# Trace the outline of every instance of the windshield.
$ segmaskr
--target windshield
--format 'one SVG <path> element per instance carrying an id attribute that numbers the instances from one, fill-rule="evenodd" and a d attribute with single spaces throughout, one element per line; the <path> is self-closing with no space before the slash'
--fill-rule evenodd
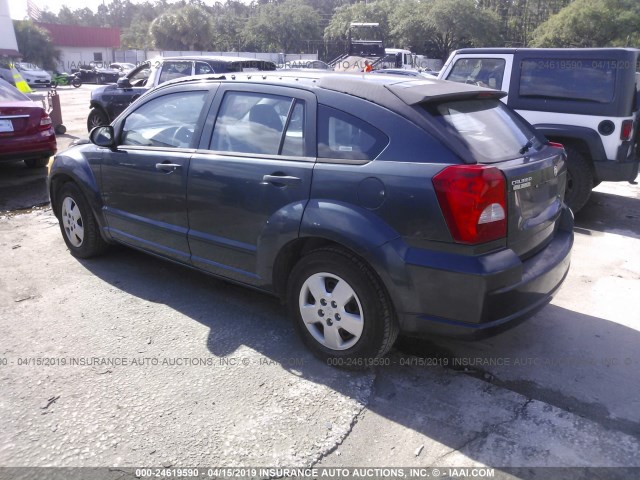
<path id="1" fill-rule="evenodd" d="M 532 128 L 517 117 L 501 102 L 497 99 L 478 99 L 447 102 L 442 103 L 430 108 L 430 113 L 450 132 L 454 134 L 462 140 L 480 163 L 492 163 L 520 157 L 528 151 L 541 148 L 541 144 Z"/>

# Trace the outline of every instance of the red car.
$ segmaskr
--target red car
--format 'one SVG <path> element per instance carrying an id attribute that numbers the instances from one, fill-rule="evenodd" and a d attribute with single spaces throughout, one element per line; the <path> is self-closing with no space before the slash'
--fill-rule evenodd
<path id="1" fill-rule="evenodd" d="M 56 139 L 51 119 L 44 108 L 30 99 L 4 80 L 0 79 L 0 161 L 23 160 L 29 168 L 46 167 L 50 157 L 55 154 L 57 148 Z"/>

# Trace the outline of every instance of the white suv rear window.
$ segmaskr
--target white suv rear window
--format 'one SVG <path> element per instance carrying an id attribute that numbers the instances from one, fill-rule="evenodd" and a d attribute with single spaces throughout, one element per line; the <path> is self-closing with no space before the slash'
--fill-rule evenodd
<path id="1" fill-rule="evenodd" d="M 546 59 L 527 59 L 522 61 L 519 95 L 523 97 L 552 98 L 567 100 L 582 101 L 601 103 L 609 103 L 614 100 L 616 72 L 622 62 L 614 60 L 580 59 Z"/>

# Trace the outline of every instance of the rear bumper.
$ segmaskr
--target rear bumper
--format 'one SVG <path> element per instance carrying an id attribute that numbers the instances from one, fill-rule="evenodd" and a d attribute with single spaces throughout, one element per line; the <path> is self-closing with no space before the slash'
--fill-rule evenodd
<path id="1" fill-rule="evenodd" d="M 640 158 L 629 158 L 623 161 L 615 161 L 611 160 L 607 161 L 594 161 L 595 178 L 600 181 L 632 181 L 637 177 L 640 163 Z"/>
<path id="2" fill-rule="evenodd" d="M 56 140 L 54 135 L 44 137 L 40 134 L 25 137 L 11 138 L 7 137 L 0 139 L 0 161 L 9 161 L 48 157 L 52 156 L 56 153 L 57 147 Z"/>
<path id="3" fill-rule="evenodd" d="M 552 241 L 542 250 L 532 257 L 522 262 L 510 249 L 471 258 L 452 255 L 443 263 L 441 258 L 433 262 L 434 255 L 408 250 L 404 258 L 411 292 L 409 298 L 405 295 L 393 295 L 401 288 L 407 289 L 407 285 L 395 285 L 391 289 L 402 333 L 412 336 L 427 336 L 436 335 L 465 338 L 480 338 L 492 335 L 517 324 L 535 313 L 549 302 L 564 280 L 569 270 L 573 238 L 573 221 L 571 213 L 566 208 L 563 214 L 562 227 L 556 232 Z"/>

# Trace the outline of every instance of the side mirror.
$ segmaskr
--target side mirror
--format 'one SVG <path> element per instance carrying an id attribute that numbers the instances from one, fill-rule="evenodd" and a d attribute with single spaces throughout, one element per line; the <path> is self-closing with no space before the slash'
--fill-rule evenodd
<path id="1" fill-rule="evenodd" d="M 117 80 L 117 88 L 124 89 L 131 89 L 132 85 L 130 81 L 127 77 L 122 77 Z"/>
<path id="2" fill-rule="evenodd" d="M 89 136 L 90 141 L 94 144 L 101 147 L 113 148 L 115 145 L 115 140 L 114 129 L 110 124 L 106 126 L 99 126 L 92 129 Z"/>

